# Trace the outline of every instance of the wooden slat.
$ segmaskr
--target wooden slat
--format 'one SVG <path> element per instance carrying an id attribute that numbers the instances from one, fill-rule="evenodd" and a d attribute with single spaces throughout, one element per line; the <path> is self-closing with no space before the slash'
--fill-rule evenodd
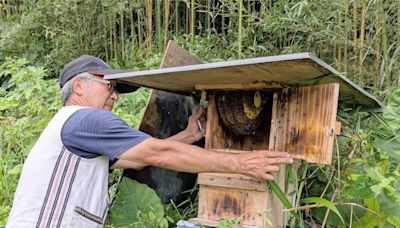
<path id="1" fill-rule="evenodd" d="M 270 83 L 263 82 L 261 83 L 233 84 L 220 84 L 200 85 L 195 85 L 195 89 L 198 90 L 251 90 L 270 89 L 275 89 L 282 88 L 282 85 L 279 83 L 270 82 Z"/>
<path id="2" fill-rule="evenodd" d="M 263 217 L 259 216 L 257 212 L 265 212 L 267 203 L 267 198 L 268 192 L 253 191 L 241 189 L 217 187 L 214 186 L 200 185 L 199 194 L 199 199 L 198 214 L 198 218 L 218 221 L 223 218 L 230 217 L 239 217 L 244 216 L 241 224 L 259 227 L 264 227 L 265 222 Z"/>
<path id="3" fill-rule="evenodd" d="M 271 129 L 273 139 L 274 145 L 270 145 L 274 150 L 290 152 L 296 158 L 305 160 L 313 163 L 330 164 L 332 157 L 332 151 L 338 102 L 339 84 L 333 83 L 324 85 L 295 88 L 286 88 L 274 95 L 274 108 L 276 112 L 272 114 Z"/>
<path id="4" fill-rule="evenodd" d="M 264 180 L 256 179 L 245 175 L 237 174 L 215 173 L 200 173 L 197 180 L 198 184 L 205 185 L 223 187 L 251 190 L 258 191 L 267 191 L 266 185 Z"/>

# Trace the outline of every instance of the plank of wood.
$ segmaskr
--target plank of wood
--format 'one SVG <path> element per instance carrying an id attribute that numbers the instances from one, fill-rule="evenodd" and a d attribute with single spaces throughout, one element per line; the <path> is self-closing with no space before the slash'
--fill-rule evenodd
<path id="1" fill-rule="evenodd" d="M 199 85 L 195 85 L 195 89 L 198 90 L 250 90 L 271 89 L 276 89 L 283 88 L 282 84 L 273 82 L 256 82 L 254 83 L 231 84 L 217 84 Z"/>
<path id="2" fill-rule="evenodd" d="M 198 184 L 205 185 L 223 187 L 251 190 L 258 191 L 268 191 L 264 180 L 253 178 L 249 176 L 238 174 L 215 173 L 200 173 L 197 180 Z"/>
<path id="3" fill-rule="evenodd" d="M 339 86 L 336 82 L 331 84 L 293 88 L 286 88 L 279 92 L 275 93 L 273 106 L 276 113 L 272 113 L 270 141 L 275 143 L 270 147 L 278 151 L 286 151 L 292 154 L 294 158 L 303 159 L 312 163 L 331 164 L 333 142 L 335 130 L 336 117 L 338 102 Z"/>
<path id="4" fill-rule="evenodd" d="M 166 68 L 182 66 L 190 65 L 203 64 L 204 62 L 198 58 L 193 55 L 189 52 L 180 46 L 174 41 L 170 40 L 168 43 L 160 68 Z M 163 80 L 162 79 L 159 83 L 163 82 Z"/>
<path id="5" fill-rule="evenodd" d="M 176 102 L 181 105 L 182 103 L 181 110 L 176 112 L 185 112 L 187 108 L 185 105 L 192 105 L 190 97 L 164 91 L 160 90 L 153 90 L 151 94 L 147 103 L 146 110 L 142 119 L 139 129 L 151 135 L 156 135 L 160 130 L 161 122 L 165 117 L 161 118 L 159 113 L 163 108 L 165 109 L 167 107 L 161 107 L 156 103 L 171 102 Z M 167 68 L 188 65 L 200 64 L 204 62 L 192 55 L 173 41 L 169 41 L 162 61 L 159 68 Z M 175 113 L 171 113 L 172 110 L 168 110 L 172 116 L 177 114 Z M 191 113 L 186 113 L 188 117 Z M 189 110 L 191 107 L 189 106 Z"/>
<path id="6" fill-rule="evenodd" d="M 165 69 L 138 71 L 106 75 L 105 79 L 122 81 L 129 84 L 185 94 L 189 94 L 196 91 L 195 85 L 232 84 L 271 82 L 278 82 L 289 86 L 310 85 L 333 83 L 340 83 L 340 90 L 341 101 L 351 105 L 364 105 L 371 108 L 380 108 L 384 106 L 377 99 L 367 92 L 342 75 L 330 66 L 320 59 L 309 53 L 298 53 L 293 54 L 228 61 L 216 63 L 209 63 L 197 65 L 176 67 L 172 69 Z"/>
<path id="7" fill-rule="evenodd" d="M 260 227 L 265 227 L 265 218 L 257 213 L 265 213 L 268 198 L 267 196 L 268 192 L 263 192 L 240 189 L 219 187 L 203 185 L 200 185 L 199 194 L 199 199 L 198 214 L 198 218 L 218 221 L 222 218 L 231 217 L 242 217 L 243 219 L 241 224 L 246 225 Z"/>

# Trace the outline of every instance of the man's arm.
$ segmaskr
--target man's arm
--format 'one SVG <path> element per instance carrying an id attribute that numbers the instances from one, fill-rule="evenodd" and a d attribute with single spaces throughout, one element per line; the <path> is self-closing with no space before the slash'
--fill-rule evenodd
<path id="1" fill-rule="evenodd" d="M 186 129 L 170 137 L 165 139 L 166 140 L 176 141 L 189 144 L 195 143 L 203 137 L 199 128 L 197 124 L 197 122 L 205 113 L 204 111 L 201 107 L 200 110 L 194 114 L 190 116 L 188 121 L 188 125 Z M 120 159 L 114 163 L 111 167 L 111 169 L 133 169 L 140 170 L 147 166 L 147 164 L 136 161 L 131 161 Z"/>
<path id="2" fill-rule="evenodd" d="M 132 161 L 120 159 L 119 159 L 109 168 L 114 169 L 131 169 L 140 170 L 148 166 L 148 164 L 141 162 L 136 161 Z"/>
<path id="3" fill-rule="evenodd" d="M 121 154 L 118 158 L 124 160 L 133 161 L 164 168 L 184 172 L 196 173 L 209 172 L 234 173 L 239 173 L 268 180 L 274 179 L 270 172 L 276 172 L 280 170 L 278 164 L 291 164 L 293 161 L 289 154 L 282 152 L 265 151 L 265 150 L 239 154 L 234 154 L 220 153 L 208 150 L 195 146 L 175 141 L 158 139 L 154 138 L 150 138 L 145 140 Z"/>

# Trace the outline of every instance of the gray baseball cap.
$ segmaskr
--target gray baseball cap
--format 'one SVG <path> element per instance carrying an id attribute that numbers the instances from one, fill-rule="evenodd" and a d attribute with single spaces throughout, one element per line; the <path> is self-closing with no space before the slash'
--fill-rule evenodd
<path id="1" fill-rule="evenodd" d="M 75 76 L 81 73 L 86 72 L 99 76 L 103 76 L 109 74 L 126 72 L 132 70 L 119 70 L 111 69 L 104 61 L 99 58 L 93 56 L 87 55 L 83 55 L 73 60 L 64 66 L 64 68 L 59 77 L 59 82 L 61 89 L 65 84 L 65 83 L 71 79 Z M 139 88 L 138 87 L 120 82 L 116 82 L 116 90 L 120 93 L 127 93 L 135 91 Z"/>

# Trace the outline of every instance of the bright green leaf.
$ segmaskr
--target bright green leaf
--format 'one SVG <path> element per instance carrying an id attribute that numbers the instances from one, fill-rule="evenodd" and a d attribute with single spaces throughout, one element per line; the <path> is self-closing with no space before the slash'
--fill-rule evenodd
<path id="1" fill-rule="evenodd" d="M 154 190 L 145 185 L 133 180 L 127 178 L 123 178 L 119 186 L 119 189 L 114 202 L 110 210 L 110 222 L 114 227 L 126 226 L 141 223 L 140 227 L 153 227 L 158 220 L 164 218 L 164 209 L 161 200 L 157 195 Z"/>
<path id="2" fill-rule="evenodd" d="M 287 209 L 293 208 L 293 207 L 288 199 L 285 194 L 277 184 L 275 181 L 266 181 L 267 185 L 274 193 L 282 203 Z M 291 213 L 295 218 L 300 219 L 298 215 L 298 214 L 293 211 L 291 211 Z"/>
<path id="3" fill-rule="evenodd" d="M 312 203 L 319 204 L 328 208 L 332 211 L 337 214 L 344 224 L 344 221 L 340 213 L 336 207 L 333 203 L 323 198 L 317 197 L 310 197 L 308 198 L 302 199 L 302 202 L 307 203 Z"/>

